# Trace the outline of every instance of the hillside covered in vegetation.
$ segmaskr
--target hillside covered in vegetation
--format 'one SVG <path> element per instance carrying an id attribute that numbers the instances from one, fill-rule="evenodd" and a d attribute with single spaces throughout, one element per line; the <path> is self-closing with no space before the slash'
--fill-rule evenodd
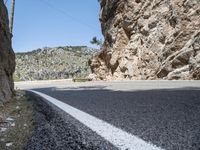
<path id="1" fill-rule="evenodd" d="M 85 77 L 89 75 L 90 73 L 90 69 L 88 64 L 88 60 L 95 54 L 99 51 L 97 49 L 89 48 L 85 46 L 66 46 L 64 47 L 60 47 L 50 48 L 46 47 L 41 49 L 34 50 L 30 52 L 20 53 L 16 53 L 16 70 L 14 76 L 14 81 L 38 80 L 64 79 L 78 77 Z"/>

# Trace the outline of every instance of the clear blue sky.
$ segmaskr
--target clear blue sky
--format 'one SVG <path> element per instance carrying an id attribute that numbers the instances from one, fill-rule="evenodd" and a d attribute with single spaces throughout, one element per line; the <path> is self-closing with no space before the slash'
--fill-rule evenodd
<path id="1" fill-rule="evenodd" d="M 102 38 L 101 30 L 99 20 L 99 13 L 100 7 L 97 0 L 16 0 L 15 18 L 14 22 L 13 41 L 13 48 L 15 52 L 25 51 L 29 51 L 37 48 L 46 47 L 44 46 L 52 47 L 70 45 L 84 45 L 92 47 L 96 47 L 89 43 L 93 36 L 97 36 L 98 38 Z M 8 0 L 7 7 L 10 8 L 11 0 Z"/>

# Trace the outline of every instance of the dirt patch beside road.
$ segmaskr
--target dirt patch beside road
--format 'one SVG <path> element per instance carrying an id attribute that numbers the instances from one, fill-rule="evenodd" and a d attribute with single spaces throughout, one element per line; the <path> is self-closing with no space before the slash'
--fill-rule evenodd
<path id="1" fill-rule="evenodd" d="M 10 101 L 6 103 L 5 102 L 3 106 L 0 106 L 0 149 L 5 150 L 19 150 L 23 149 L 24 145 L 26 145 L 27 140 L 33 132 L 34 130 L 34 124 L 33 111 L 32 104 L 26 97 L 24 92 L 18 91 L 17 91 L 15 97 Z"/>

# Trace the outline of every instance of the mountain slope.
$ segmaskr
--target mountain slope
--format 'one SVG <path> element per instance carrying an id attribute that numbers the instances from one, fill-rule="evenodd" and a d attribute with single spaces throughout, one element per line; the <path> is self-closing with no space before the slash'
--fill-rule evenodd
<path id="1" fill-rule="evenodd" d="M 38 80 L 59 79 L 64 79 L 76 77 L 83 77 L 87 76 L 90 72 L 90 69 L 88 65 L 88 60 L 99 50 L 95 49 L 89 48 L 85 46 L 65 46 L 67 47 L 44 48 L 35 50 L 31 52 L 21 53 L 17 53 L 16 56 L 16 69 L 14 77 L 15 80 L 20 80 L 24 81 L 29 80 Z"/>

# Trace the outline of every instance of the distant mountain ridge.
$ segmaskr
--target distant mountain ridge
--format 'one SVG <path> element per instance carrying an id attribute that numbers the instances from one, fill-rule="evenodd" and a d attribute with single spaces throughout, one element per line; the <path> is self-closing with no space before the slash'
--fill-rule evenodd
<path id="1" fill-rule="evenodd" d="M 14 76 L 14 80 L 17 81 L 38 80 L 64 79 L 78 77 L 85 77 L 89 75 L 91 73 L 90 68 L 88 64 L 88 60 L 98 52 L 98 49 L 90 48 L 86 46 L 64 46 L 62 47 L 57 47 L 51 48 L 47 47 L 41 48 L 28 52 L 26 52 L 16 53 L 16 70 Z"/>

